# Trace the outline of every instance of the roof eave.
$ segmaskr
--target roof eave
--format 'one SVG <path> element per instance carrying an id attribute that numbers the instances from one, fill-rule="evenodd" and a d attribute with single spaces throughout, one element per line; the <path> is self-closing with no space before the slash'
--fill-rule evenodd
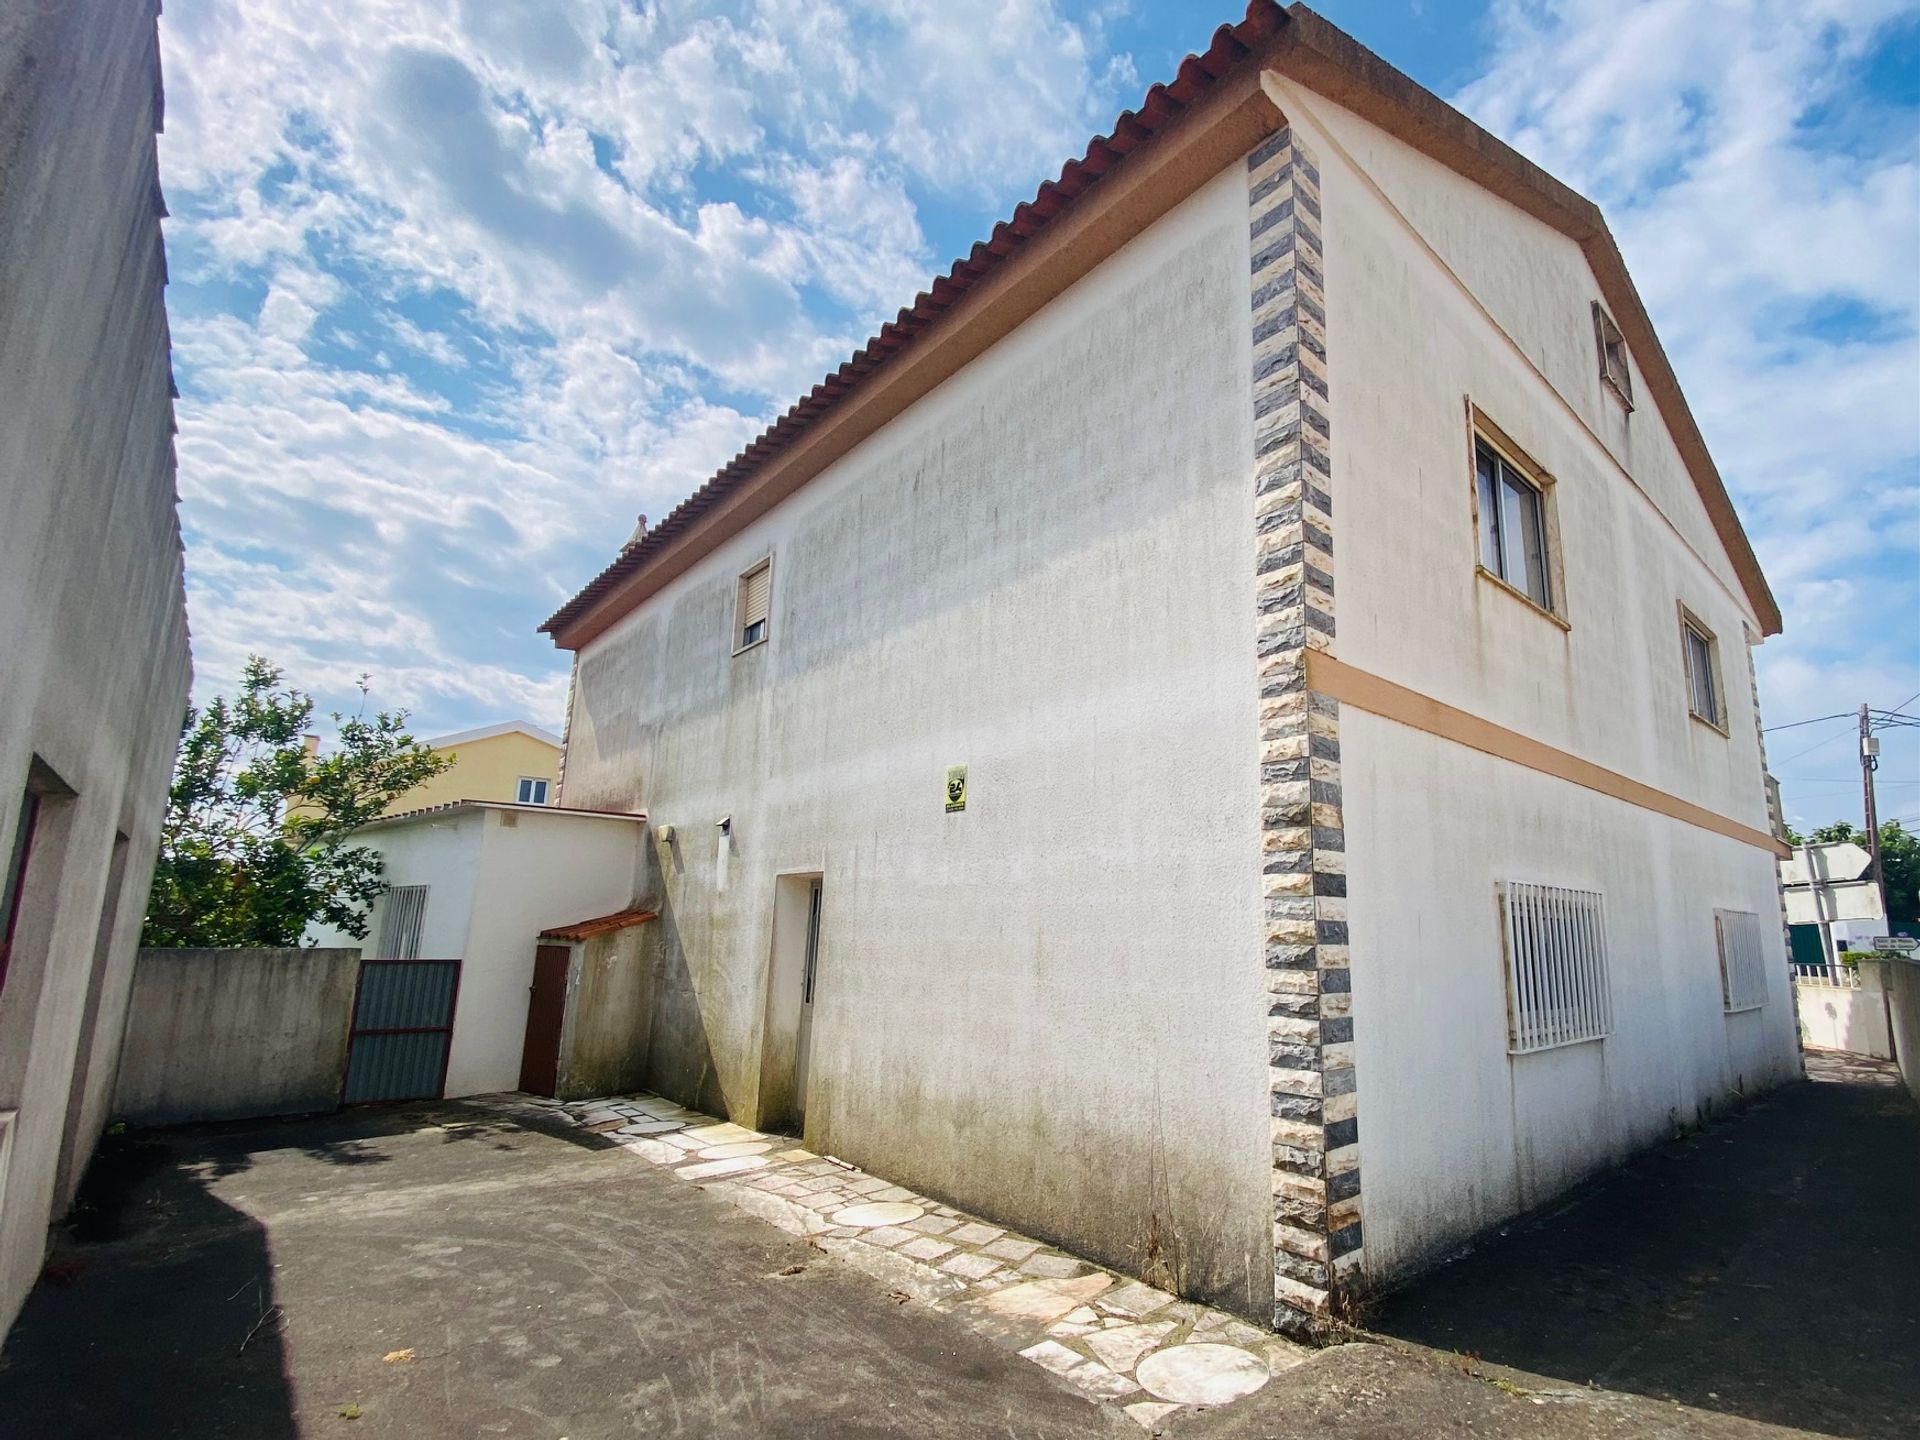
<path id="1" fill-rule="evenodd" d="M 1780 611 L 1614 239 L 1596 206 L 1306 7 L 1251 0 L 1245 21 L 1219 29 L 1205 57 L 1188 56 L 1173 87 L 1154 87 L 1139 113 L 1130 112 L 1038 194 L 860 351 L 544 623 L 558 648 L 578 650 L 966 364 L 1286 121 L 1260 80 L 1268 68 L 1345 107 L 1576 241 L 1580 246 L 1700 494 L 1764 636 L 1781 633 Z"/>
<path id="2" fill-rule="evenodd" d="M 759 516 L 969 362 L 1285 123 L 1259 84 L 1259 58 L 1287 23 L 1287 13 L 1272 0 L 1253 0 L 1242 23 L 1219 27 L 1205 56 L 1188 56 L 1172 86 L 1153 86 L 1138 112 L 1130 112 L 1027 202 L 844 365 L 540 626 L 562 649 L 579 650 L 726 537 Z"/>
<path id="3" fill-rule="evenodd" d="M 1609 310 L 1637 360 L 1651 396 L 1687 466 L 1764 635 L 1781 633 L 1782 616 L 1640 295 L 1598 207 L 1304 5 L 1295 2 L 1269 65 L 1281 74 L 1339 104 L 1574 240 L 1581 248 Z"/>

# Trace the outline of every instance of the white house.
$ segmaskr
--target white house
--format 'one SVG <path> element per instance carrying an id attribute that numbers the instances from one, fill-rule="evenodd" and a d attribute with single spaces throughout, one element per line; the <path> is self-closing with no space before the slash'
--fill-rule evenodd
<path id="1" fill-rule="evenodd" d="M 1319 1324 L 1347 1293 L 1397 1277 L 1724 1102 L 1798 1073 L 1774 834 L 1749 653 L 1780 616 L 1619 253 L 1595 208 L 1304 8 L 1257 2 L 872 340 L 546 623 L 575 661 L 561 802 L 651 814 L 661 913 L 655 1013 L 677 1015 L 681 1044 L 651 1047 L 648 1085 L 758 1127 L 792 1125 L 826 1151 L 1183 1292 L 1297 1329 Z"/>
<path id="2" fill-rule="evenodd" d="M 6 1330 L 45 1259 L 49 1222 L 66 1212 L 107 1115 L 138 941 L 191 674 L 175 496 L 171 378 L 155 135 L 163 120 L 155 0 L 75 0 L 9 8 L 0 20 L 0 430 L 0 1272 L 0 1334 Z"/>

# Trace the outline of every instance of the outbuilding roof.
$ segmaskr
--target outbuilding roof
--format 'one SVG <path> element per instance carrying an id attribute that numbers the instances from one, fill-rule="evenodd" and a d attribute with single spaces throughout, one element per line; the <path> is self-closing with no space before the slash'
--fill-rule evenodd
<path id="1" fill-rule="evenodd" d="M 1186 56 L 1171 84 L 1152 86 L 1138 111 L 1128 111 L 973 249 L 734 458 L 563 605 L 540 627 L 561 648 L 578 649 L 1007 333 L 1237 157 L 1286 123 L 1259 83 L 1268 68 L 1340 104 L 1578 242 L 1693 480 L 1765 635 L 1779 633 L 1781 616 L 1668 360 L 1598 208 L 1303 5 L 1251 0 L 1243 20 L 1217 29 L 1205 54 Z"/>
<path id="2" fill-rule="evenodd" d="M 473 810 L 494 810 L 529 813 L 534 815 L 623 821 L 644 823 L 647 819 L 646 812 L 626 812 L 527 803 L 469 799 L 461 799 L 381 816 L 357 827 L 355 833 L 378 827 L 446 816 L 457 812 Z"/>
<path id="3" fill-rule="evenodd" d="M 566 941 L 579 941 L 652 921 L 658 917 L 658 911 L 631 908 L 594 918 L 543 930 L 538 938 Z"/>

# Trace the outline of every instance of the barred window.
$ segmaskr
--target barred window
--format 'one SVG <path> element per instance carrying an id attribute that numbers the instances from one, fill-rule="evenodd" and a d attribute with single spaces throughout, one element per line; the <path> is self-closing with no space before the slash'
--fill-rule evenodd
<path id="1" fill-rule="evenodd" d="M 1766 990 L 1764 928 L 1757 913 L 1716 908 L 1714 912 L 1722 983 L 1724 1009 L 1729 1013 L 1760 1008 L 1766 1001 Z"/>
<path id="2" fill-rule="evenodd" d="M 1603 1038 L 1611 1032 L 1612 1015 L 1602 895 L 1598 893 L 1533 883 L 1505 882 L 1498 887 L 1504 933 L 1510 1053 L 1522 1054 Z"/>
<path id="3" fill-rule="evenodd" d="M 369 958 L 392 959 L 411 959 L 419 957 L 424 921 L 424 913 L 429 886 L 394 886 L 386 892 L 379 934 L 378 954 Z"/>

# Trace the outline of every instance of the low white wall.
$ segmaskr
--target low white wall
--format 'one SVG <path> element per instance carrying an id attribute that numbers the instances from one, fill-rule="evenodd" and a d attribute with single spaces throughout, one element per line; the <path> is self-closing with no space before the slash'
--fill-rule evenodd
<path id="1" fill-rule="evenodd" d="M 338 1105 L 359 962 L 355 949 L 142 949 L 138 956 L 112 1112 L 136 1124 L 163 1124 L 325 1111 Z"/>
<path id="2" fill-rule="evenodd" d="M 1796 1003 L 1803 1044 L 1809 1048 L 1840 1051 L 1878 1059 L 1891 1059 L 1886 996 L 1882 989 L 1880 967 L 1868 963 L 1860 965 L 1861 984 L 1858 988 L 1835 985 L 1802 977 L 1795 978 Z"/>

